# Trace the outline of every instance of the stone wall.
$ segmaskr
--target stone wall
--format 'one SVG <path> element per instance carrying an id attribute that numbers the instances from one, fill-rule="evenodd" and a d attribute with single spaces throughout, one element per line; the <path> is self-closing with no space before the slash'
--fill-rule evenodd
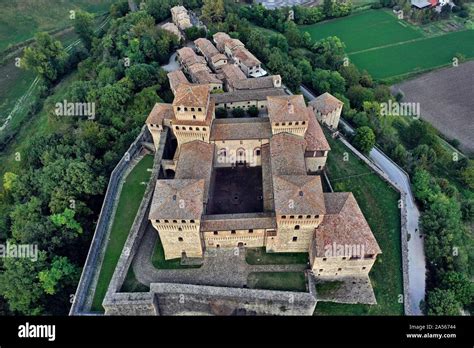
<path id="1" fill-rule="evenodd" d="M 126 175 L 133 165 L 133 161 L 140 153 L 142 149 L 142 143 L 151 141 L 151 136 L 145 125 L 140 133 L 111 173 L 109 182 L 95 231 L 94 235 L 76 292 L 72 306 L 70 310 L 70 315 L 77 315 L 90 314 L 90 307 L 102 262 L 103 257 L 107 243 L 107 238 L 115 212 L 117 200 L 120 194 L 123 180 Z"/>
<path id="2" fill-rule="evenodd" d="M 316 299 L 313 293 L 246 289 L 170 283 L 155 283 L 150 286 L 150 293 L 120 294 L 115 294 L 114 300 L 103 305 L 107 308 L 106 315 L 161 315 L 165 316 L 188 315 L 299 315 L 312 315 L 316 305 Z"/>

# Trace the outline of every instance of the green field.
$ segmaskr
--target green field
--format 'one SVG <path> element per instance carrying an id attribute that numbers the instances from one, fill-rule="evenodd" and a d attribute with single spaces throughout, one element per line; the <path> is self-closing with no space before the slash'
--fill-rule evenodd
<path id="1" fill-rule="evenodd" d="M 0 0 L 0 52 L 10 45 L 19 43 L 33 37 L 36 32 L 41 31 L 47 31 L 67 27 L 72 25 L 72 20 L 69 18 L 71 10 L 77 10 L 81 9 L 93 13 L 102 13 L 106 12 L 115 0 Z"/>
<path id="2" fill-rule="evenodd" d="M 308 26 L 300 26 L 301 30 L 309 32 L 315 41 L 330 36 L 338 36 L 345 44 L 349 59 L 361 69 L 365 69 L 376 79 L 389 81 L 395 78 L 399 79 L 420 72 L 451 64 L 454 56 L 459 53 L 468 58 L 474 58 L 474 30 L 464 30 L 448 33 L 441 31 L 433 34 L 425 31 L 422 27 L 418 27 L 397 19 L 394 14 L 386 10 L 369 10 L 360 12 L 350 16 L 323 22 Z"/>
<path id="3" fill-rule="evenodd" d="M 382 254 L 378 256 L 375 264 L 370 273 L 370 277 L 378 305 L 342 304 L 327 302 L 318 302 L 315 314 L 320 315 L 403 315 L 403 305 L 398 303 L 399 295 L 403 294 L 402 281 L 402 275 L 400 229 L 400 213 L 398 206 L 399 193 L 395 191 L 366 165 L 352 154 L 340 141 L 337 141 L 327 134 L 325 134 L 331 148 L 327 161 L 328 175 L 335 191 L 349 191 L 353 193 L 376 238 L 379 245 L 382 250 Z M 346 152 L 349 160 L 344 160 Z M 321 285 L 325 288 L 331 285 Z"/>
<path id="4" fill-rule="evenodd" d="M 346 44 L 346 52 L 350 53 L 375 47 L 416 39 L 422 37 L 422 33 L 404 23 L 398 20 L 389 12 L 380 10 L 370 10 L 357 13 L 351 16 L 323 22 L 308 26 L 302 26 L 301 30 L 307 31 L 315 41 L 331 36 L 337 36 Z"/>
<path id="5" fill-rule="evenodd" d="M 142 182 L 148 182 L 151 172 L 147 170 L 153 166 L 153 156 L 147 155 L 134 167 L 127 177 L 121 192 L 115 215 L 116 219 L 113 222 L 112 228 L 106 249 L 92 305 L 92 311 L 103 312 L 102 303 L 104 297 L 125 243 L 143 197 L 146 187 Z"/>

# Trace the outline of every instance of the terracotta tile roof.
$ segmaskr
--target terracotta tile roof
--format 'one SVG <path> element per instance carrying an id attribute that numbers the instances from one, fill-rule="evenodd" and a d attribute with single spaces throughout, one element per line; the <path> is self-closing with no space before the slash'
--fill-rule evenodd
<path id="1" fill-rule="evenodd" d="M 194 42 L 196 46 L 209 61 L 214 55 L 220 54 L 216 47 L 208 40 L 204 38 L 199 38 L 194 41 Z"/>
<path id="2" fill-rule="evenodd" d="M 245 48 L 235 48 L 233 51 L 233 56 L 242 62 L 245 66 L 250 67 L 260 65 L 261 63 L 252 53 Z"/>
<path id="3" fill-rule="evenodd" d="M 226 33 L 222 32 L 218 32 L 213 35 L 213 38 L 215 44 L 216 44 L 218 51 L 219 49 L 222 53 L 224 50 L 224 45 L 226 41 L 230 39 L 230 36 Z"/>
<path id="4" fill-rule="evenodd" d="M 270 153 L 270 148 L 269 143 L 265 143 L 267 144 L 262 144 L 261 149 L 261 157 L 262 179 L 262 190 L 264 207 L 264 211 L 274 211 L 273 187 L 272 178 L 272 173 Z"/>
<path id="5" fill-rule="evenodd" d="M 193 78 L 193 75 L 198 73 L 199 72 L 204 71 L 209 72 L 209 69 L 207 65 L 205 64 L 197 63 L 190 66 L 188 68 L 189 73 Z"/>
<path id="6" fill-rule="evenodd" d="M 210 94 L 209 90 L 209 86 L 205 85 L 185 85 L 183 84 L 178 86 L 172 106 L 182 106 L 182 105 L 190 107 L 202 107 L 207 106 Z"/>
<path id="7" fill-rule="evenodd" d="M 184 47 L 182 48 L 177 50 L 178 58 L 182 61 L 184 65 L 189 68 L 195 64 L 202 64 L 207 65 L 206 61 L 204 57 L 196 54 L 190 47 Z"/>
<path id="8" fill-rule="evenodd" d="M 171 104 L 163 103 L 156 103 L 153 108 L 148 117 L 147 116 L 146 124 L 159 124 L 161 125 L 164 119 L 171 119 L 174 117 L 173 108 Z"/>
<path id="9" fill-rule="evenodd" d="M 205 120 L 204 121 L 194 120 L 179 120 L 175 118 L 172 119 L 172 125 L 180 125 L 193 126 L 197 126 L 210 127 L 211 125 L 215 109 L 215 104 L 213 103 L 209 103 Z"/>
<path id="10" fill-rule="evenodd" d="M 270 118 L 271 122 L 305 121 L 307 121 L 308 117 L 307 108 L 304 99 L 302 95 L 293 95 L 289 96 L 287 95 L 285 96 L 270 96 L 267 98 L 268 104 L 268 114 Z"/>
<path id="11" fill-rule="evenodd" d="M 204 188 L 204 202 L 207 202 L 207 198 L 209 193 L 209 188 L 213 167 L 214 149 L 216 145 L 197 140 L 191 142 L 185 143 L 181 146 L 174 179 L 203 179 L 205 183 Z"/>
<path id="12" fill-rule="evenodd" d="M 273 184 L 275 204 L 275 211 L 277 215 L 323 215 L 326 211 L 320 176 L 298 175 L 274 175 L 273 180 Z"/>
<path id="13" fill-rule="evenodd" d="M 237 39 L 229 38 L 230 39 L 226 39 L 224 43 L 224 46 L 232 51 L 240 47 L 245 47 L 245 46 L 241 41 Z"/>
<path id="14" fill-rule="evenodd" d="M 199 70 L 201 71 L 193 72 L 193 77 L 196 83 L 201 84 L 218 84 L 222 85 L 222 80 L 218 79 L 216 75 L 211 73 L 207 70 Z"/>
<path id="15" fill-rule="evenodd" d="M 328 142 L 318 121 L 317 120 L 311 107 L 308 107 L 308 127 L 305 134 L 304 138 L 306 142 L 306 151 L 329 151 L 330 147 Z"/>
<path id="16" fill-rule="evenodd" d="M 229 92 L 214 94 L 210 97 L 214 99 L 216 104 L 217 104 L 246 101 L 254 101 L 252 100 L 261 101 L 266 100 L 268 96 L 282 96 L 286 94 L 282 88 L 273 88 L 271 89 L 249 90 L 241 90 Z"/>
<path id="17" fill-rule="evenodd" d="M 212 56 L 211 61 L 214 65 L 215 64 L 221 60 L 226 60 L 228 59 L 224 54 L 220 53 L 217 54 Z"/>
<path id="18" fill-rule="evenodd" d="M 243 213 L 241 214 L 230 214 L 208 215 L 203 215 L 201 222 L 201 231 L 206 232 L 214 231 L 235 230 L 262 229 L 276 229 L 276 221 L 273 214 L 265 213 Z"/>
<path id="19" fill-rule="evenodd" d="M 169 82 L 170 86 L 173 91 L 177 89 L 177 87 L 181 84 L 190 84 L 190 83 L 184 74 L 181 70 L 175 70 L 177 71 L 169 72 L 167 75 Z"/>
<path id="20" fill-rule="evenodd" d="M 281 80 L 280 75 L 271 75 L 273 76 L 268 76 L 257 78 L 252 78 L 242 79 L 233 83 L 233 87 L 238 90 L 250 90 L 261 89 L 274 88 L 275 80 Z"/>
<path id="21" fill-rule="evenodd" d="M 315 232 L 315 243 L 313 243 L 313 250 L 318 257 L 325 257 L 325 247 L 335 244 L 338 245 L 359 245 L 364 247 L 365 254 L 377 254 L 382 252 L 371 230 L 352 193 L 348 192 L 338 192 L 336 193 L 324 193 L 324 198 L 326 206 L 326 213 L 322 222 Z"/>
<path id="22" fill-rule="evenodd" d="M 240 68 L 233 64 L 229 63 L 225 64 L 221 68 L 222 73 L 227 81 L 232 87 L 236 81 L 243 80 L 247 79 L 246 75 L 244 74 Z"/>
<path id="23" fill-rule="evenodd" d="M 287 133 L 279 133 L 271 137 L 270 142 L 270 152 L 272 171 L 273 175 L 306 175 L 306 169 L 304 157 L 304 149 L 306 145 L 304 140 L 302 137 Z"/>
<path id="24" fill-rule="evenodd" d="M 268 118 L 259 117 L 257 118 L 246 118 L 240 119 L 236 118 L 224 119 L 215 119 L 212 125 L 210 139 L 213 140 L 234 140 L 257 139 L 270 139 L 271 135 L 271 127 Z"/>
<path id="25" fill-rule="evenodd" d="M 315 111 L 319 112 L 324 115 L 329 113 L 333 111 L 339 107 L 343 105 L 343 102 L 326 92 L 308 103 L 311 106 L 315 109 Z"/>
<path id="26" fill-rule="evenodd" d="M 149 218 L 152 220 L 161 219 L 200 219 L 203 212 L 203 204 L 205 185 L 205 180 L 201 179 L 176 179 L 168 180 L 157 180 L 150 210 Z"/>

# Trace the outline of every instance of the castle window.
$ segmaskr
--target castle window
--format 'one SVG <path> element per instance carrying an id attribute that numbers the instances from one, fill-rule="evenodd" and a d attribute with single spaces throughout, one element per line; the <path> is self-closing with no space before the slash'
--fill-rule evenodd
<path id="1" fill-rule="evenodd" d="M 199 131 L 201 129 L 198 127 L 196 127 L 196 131 Z"/>
<path id="2" fill-rule="evenodd" d="M 178 231 L 182 231 L 182 228 L 180 227 L 179 226 Z"/>
<path id="3" fill-rule="evenodd" d="M 319 215 L 315 215 L 315 218 L 318 219 L 319 217 Z"/>
<path id="4" fill-rule="evenodd" d="M 295 125 L 299 125 L 299 122 L 295 122 Z"/>
<path id="5" fill-rule="evenodd" d="M 253 233 L 253 229 L 249 229 L 249 233 Z"/>
<path id="6" fill-rule="evenodd" d="M 178 241 L 183 242 L 183 238 L 181 236 L 180 238 L 179 236 Z"/>
<path id="7" fill-rule="evenodd" d="M 300 228 L 300 225 L 295 225 L 294 229 L 297 230 L 301 229 Z"/>
<path id="8" fill-rule="evenodd" d="M 297 237 L 295 235 L 292 239 L 293 242 L 296 242 L 297 241 Z"/>
<path id="9" fill-rule="evenodd" d="M 328 258 L 323 258 L 322 261 L 326 261 L 327 259 Z"/>
<path id="10" fill-rule="evenodd" d="M 191 116 L 194 118 L 192 119 L 196 119 L 196 115 Z"/>
<path id="11" fill-rule="evenodd" d="M 290 219 L 294 219 L 294 216 L 292 215 L 291 214 Z"/>
<path id="12" fill-rule="evenodd" d="M 175 129 L 178 130 L 179 130 L 179 126 L 176 126 Z"/>
<path id="13" fill-rule="evenodd" d="M 206 131 L 206 128 L 204 126 L 203 131 Z"/>
<path id="14" fill-rule="evenodd" d="M 188 108 L 186 107 L 184 107 L 184 111 L 188 111 Z"/>
<path id="15" fill-rule="evenodd" d="M 189 130 L 193 130 L 193 128 L 191 127 L 189 127 Z"/>
<path id="16" fill-rule="evenodd" d="M 307 123 L 304 121 L 302 121 L 302 125 L 305 125 Z"/>
<path id="17" fill-rule="evenodd" d="M 286 215 L 282 215 L 281 217 L 282 219 L 286 219 Z"/>
<path id="18" fill-rule="evenodd" d="M 260 156 L 261 152 L 261 150 L 260 149 L 256 149 L 255 151 L 255 155 L 258 156 Z"/>
<path id="19" fill-rule="evenodd" d="M 311 217 L 311 215 L 307 215 L 306 218 L 310 219 Z"/>
<path id="20" fill-rule="evenodd" d="M 177 107 L 177 110 L 180 111 L 181 111 L 181 107 Z"/>
<path id="21" fill-rule="evenodd" d="M 177 223 L 177 220 L 173 220 L 173 223 Z"/>
<path id="22" fill-rule="evenodd" d="M 367 267 L 362 267 L 362 270 L 365 270 L 366 268 Z"/>
<path id="23" fill-rule="evenodd" d="M 287 124 L 284 122 L 280 125 L 285 126 Z"/>
<path id="24" fill-rule="evenodd" d="M 343 268 L 338 268 L 338 271 L 341 271 L 342 269 Z"/>
<path id="25" fill-rule="evenodd" d="M 303 217 L 304 216 L 300 215 L 299 214 L 298 219 L 302 219 Z"/>
<path id="26" fill-rule="evenodd" d="M 164 220 L 165 224 L 166 223 L 170 222 L 168 220 Z"/>
<path id="27" fill-rule="evenodd" d="M 198 109 L 198 112 L 201 112 L 202 110 L 202 108 L 200 106 Z"/>
<path id="28" fill-rule="evenodd" d="M 279 126 L 279 123 L 276 123 L 275 126 Z"/>
<path id="29" fill-rule="evenodd" d="M 195 220 L 191 219 L 190 222 L 191 223 L 195 223 Z"/>
<path id="30" fill-rule="evenodd" d="M 156 220 L 156 223 L 160 223 L 160 220 Z"/>
<path id="31" fill-rule="evenodd" d="M 195 109 L 194 106 L 193 108 L 192 106 L 191 111 L 193 111 L 194 113 Z"/>
<path id="32" fill-rule="evenodd" d="M 213 233 L 214 235 L 218 235 L 218 231 L 214 231 Z"/>
<path id="33" fill-rule="evenodd" d="M 342 257 L 342 260 L 346 260 L 347 258 L 346 257 Z"/>
<path id="34" fill-rule="evenodd" d="M 181 223 L 186 223 L 186 220 L 181 220 Z"/>
<path id="35" fill-rule="evenodd" d="M 236 234 L 236 231 L 235 230 L 231 230 L 231 234 Z"/>
<path id="36" fill-rule="evenodd" d="M 291 126 L 292 124 L 292 122 L 290 122 L 287 124 Z"/>
<path id="37" fill-rule="evenodd" d="M 323 269 L 319 269 L 319 272 L 323 272 Z"/>

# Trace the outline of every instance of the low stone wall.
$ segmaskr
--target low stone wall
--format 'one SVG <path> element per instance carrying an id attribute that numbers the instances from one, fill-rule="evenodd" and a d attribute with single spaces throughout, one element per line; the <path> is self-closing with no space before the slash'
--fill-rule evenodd
<path id="1" fill-rule="evenodd" d="M 114 300 L 104 304 L 107 315 L 148 315 L 152 314 L 165 316 L 188 315 L 278 315 L 312 315 L 316 305 L 316 299 L 312 294 L 304 292 L 297 292 L 262 290 L 182 284 L 166 283 L 153 283 L 150 288 L 150 293 L 130 294 L 115 294 Z"/>
<path id="2" fill-rule="evenodd" d="M 108 185 L 94 235 L 75 295 L 73 303 L 70 310 L 70 315 L 85 315 L 90 314 L 90 304 L 93 297 L 96 284 L 101 267 L 103 257 L 107 244 L 107 238 L 115 212 L 117 199 L 121 191 L 122 182 L 127 173 L 131 168 L 133 161 L 140 153 L 142 149 L 142 143 L 151 141 L 151 135 L 144 125 L 140 133 L 111 173 Z"/>

